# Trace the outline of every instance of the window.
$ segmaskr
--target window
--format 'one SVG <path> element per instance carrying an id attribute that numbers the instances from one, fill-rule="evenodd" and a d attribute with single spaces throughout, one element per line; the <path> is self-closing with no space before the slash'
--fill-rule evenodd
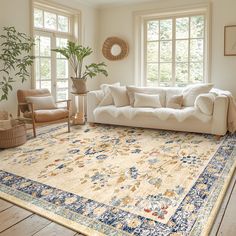
<path id="1" fill-rule="evenodd" d="M 149 86 L 184 86 L 193 83 L 200 83 L 204 82 L 204 70 L 205 38 L 205 19 L 204 15 L 192 15 L 194 16 L 172 17 L 173 18 L 147 20 L 146 24 L 146 84 Z"/>
<path id="2" fill-rule="evenodd" d="M 70 90 L 69 67 L 67 59 L 58 53 L 52 52 L 51 49 L 62 47 L 66 46 L 68 40 L 73 40 L 73 33 L 72 28 L 74 22 L 73 19 L 73 15 L 67 12 L 57 9 L 49 7 L 39 4 L 34 3 L 34 23 L 35 51 L 35 65 L 34 69 L 35 73 L 35 88 L 46 88 L 50 90 L 56 101 L 61 100 L 68 99 Z"/>
<path id="3" fill-rule="evenodd" d="M 209 48 L 211 11 L 210 4 L 190 4 L 189 5 L 163 9 L 153 9 L 142 11 L 138 11 L 134 13 L 134 34 L 135 38 L 134 53 L 134 72 L 135 84 L 139 86 L 176 86 L 181 87 L 188 84 L 209 82 L 210 68 L 210 52 Z"/>

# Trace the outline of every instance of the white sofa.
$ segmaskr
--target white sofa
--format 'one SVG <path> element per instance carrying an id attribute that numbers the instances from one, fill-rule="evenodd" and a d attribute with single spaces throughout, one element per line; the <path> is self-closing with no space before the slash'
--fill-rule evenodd
<path id="1" fill-rule="evenodd" d="M 195 98 L 189 98 L 195 100 L 193 105 L 184 106 L 179 109 L 167 108 L 166 106 L 167 102 L 172 96 L 184 94 L 187 90 L 184 88 L 169 87 L 171 88 L 158 88 L 157 90 L 148 88 L 142 88 L 142 92 L 145 94 L 152 94 L 156 93 L 160 95 L 160 99 L 162 104 L 162 108 L 140 107 L 134 107 L 129 104 L 117 107 L 114 104 L 100 105 L 102 101 L 107 94 L 104 90 L 98 90 L 89 92 L 87 98 L 87 121 L 91 123 L 98 123 L 147 128 L 194 132 L 218 135 L 224 135 L 227 131 L 227 123 L 228 101 L 227 96 L 222 95 L 214 96 L 212 107 L 212 112 L 207 114 L 203 112 L 196 103 L 196 97 L 199 94 L 195 94 Z M 188 96 L 183 99 L 188 99 Z M 189 103 L 188 100 L 184 103 Z"/>

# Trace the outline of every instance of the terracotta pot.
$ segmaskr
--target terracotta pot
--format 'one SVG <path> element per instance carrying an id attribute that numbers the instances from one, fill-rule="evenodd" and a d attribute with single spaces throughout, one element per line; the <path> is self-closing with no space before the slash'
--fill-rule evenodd
<path id="1" fill-rule="evenodd" d="M 79 94 L 83 94 L 87 92 L 86 81 L 86 79 L 80 79 L 71 77 L 73 83 L 72 86 L 73 92 Z"/>

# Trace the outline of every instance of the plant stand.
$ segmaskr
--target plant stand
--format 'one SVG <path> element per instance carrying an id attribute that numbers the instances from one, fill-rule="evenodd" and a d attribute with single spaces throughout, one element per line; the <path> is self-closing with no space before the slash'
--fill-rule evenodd
<path id="1" fill-rule="evenodd" d="M 72 116 L 72 123 L 75 125 L 81 125 L 85 124 L 85 111 L 84 113 L 85 107 L 85 99 L 87 95 L 87 93 L 80 94 L 78 93 L 74 93 L 72 92 L 73 96 L 74 94 L 76 107 L 76 112 L 74 116 Z M 80 101 L 81 98 L 81 103 Z"/>

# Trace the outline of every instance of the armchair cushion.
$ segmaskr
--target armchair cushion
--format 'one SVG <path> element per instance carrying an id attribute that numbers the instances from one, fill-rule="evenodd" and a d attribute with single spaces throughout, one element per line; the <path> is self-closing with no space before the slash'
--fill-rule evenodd
<path id="1" fill-rule="evenodd" d="M 35 122 L 38 123 L 48 122 L 55 121 L 66 118 L 68 118 L 69 114 L 69 111 L 67 109 L 59 108 L 57 109 L 39 110 L 37 110 L 34 112 Z M 30 112 L 25 112 L 24 115 L 25 118 L 32 118 L 32 113 Z"/>
<path id="2" fill-rule="evenodd" d="M 34 110 L 38 110 L 53 109 L 57 108 L 57 107 L 52 96 L 48 96 L 38 97 L 28 96 L 30 97 L 26 97 L 26 101 L 33 104 Z M 30 108 L 29 109 L 30 111 Z"/>

